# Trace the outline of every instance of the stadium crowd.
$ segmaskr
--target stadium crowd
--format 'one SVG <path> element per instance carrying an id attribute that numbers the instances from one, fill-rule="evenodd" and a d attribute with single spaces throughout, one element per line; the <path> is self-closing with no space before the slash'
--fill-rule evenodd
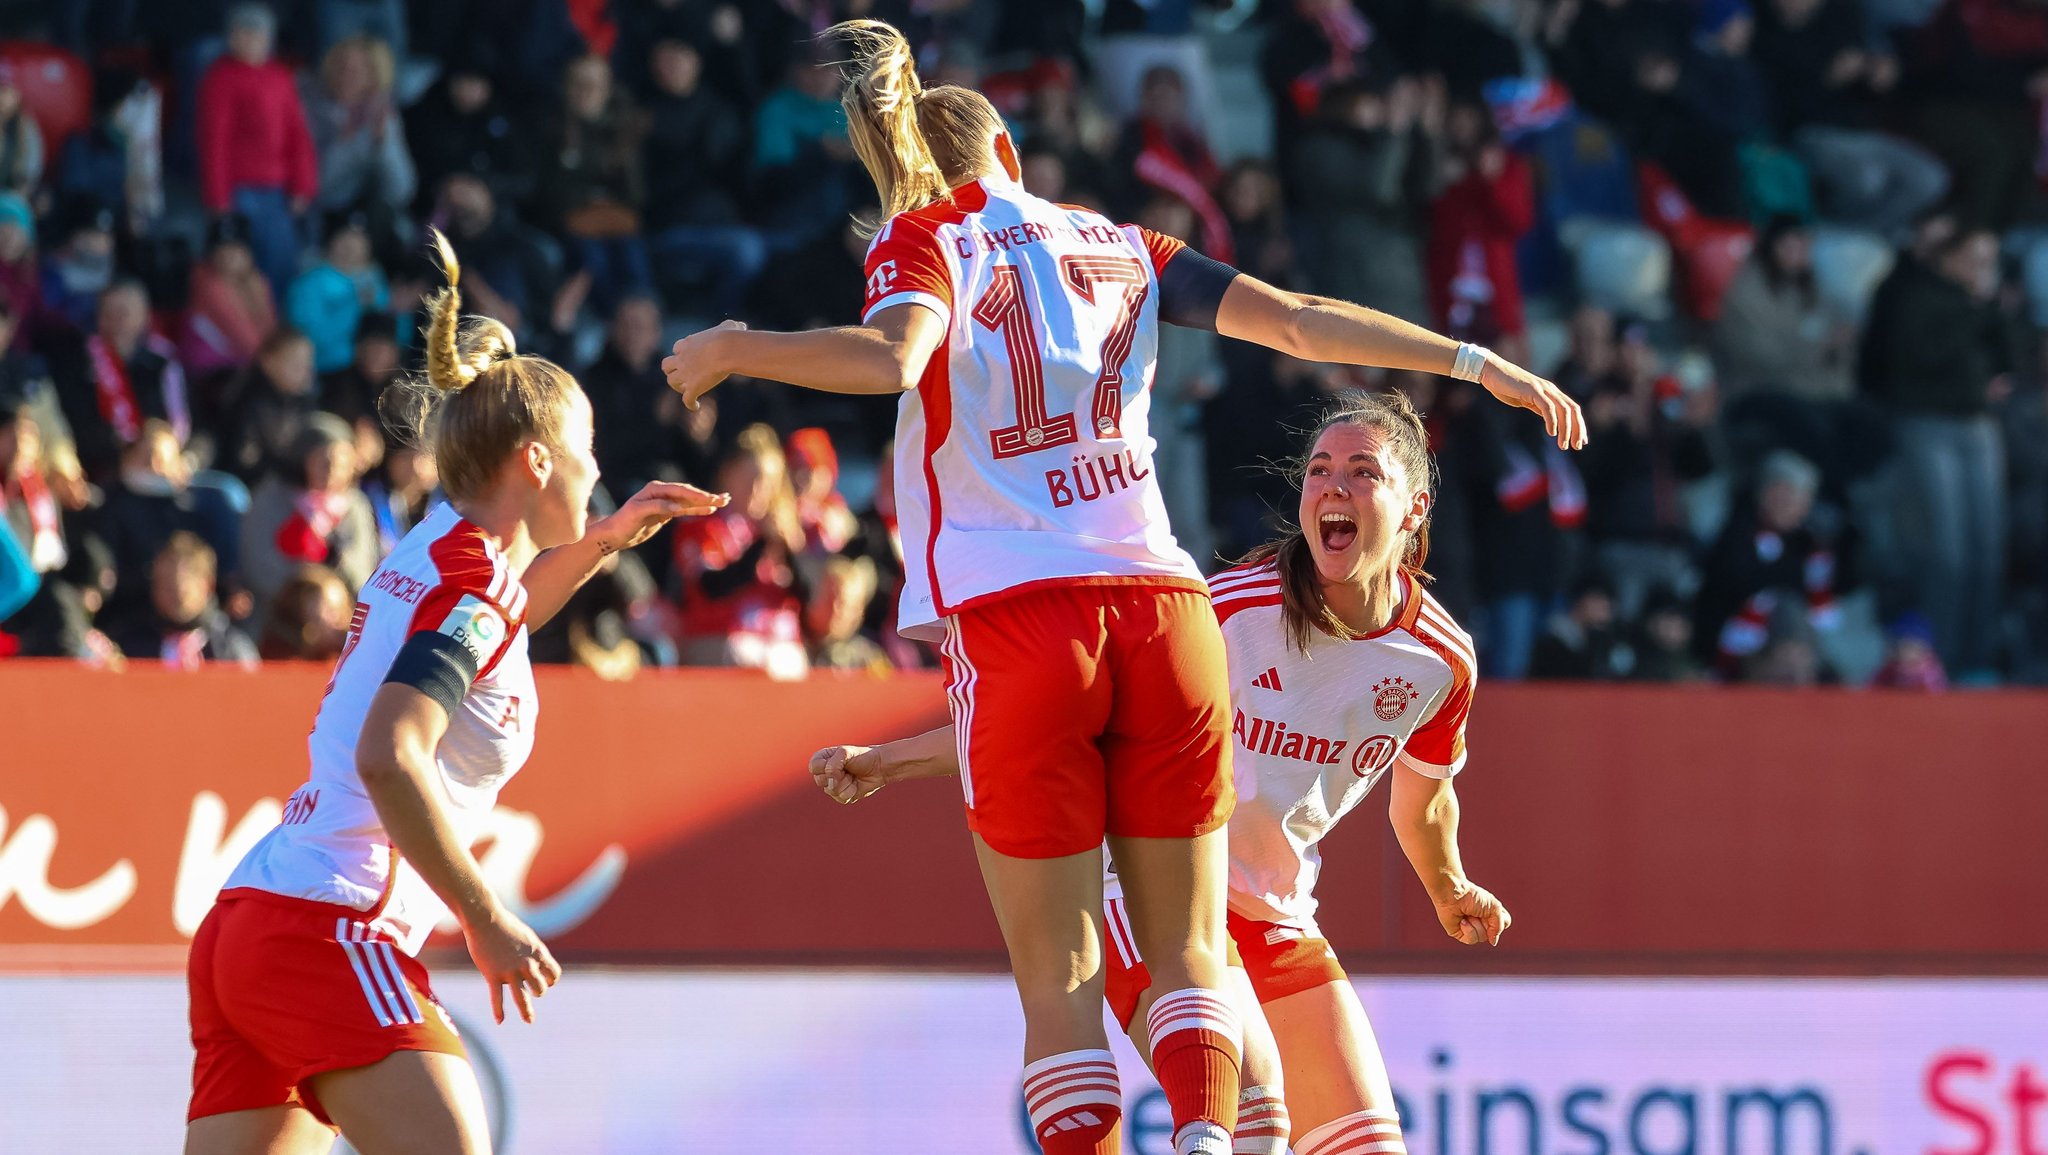
<path id="1" fill-rule="evenodd" d="M 1011 120 L 1029 189 L 1165 231 L 1266 280 L 1358 301 L 1494 347 L 1551 375 L 1586 406 L 1594 441 L 1575 455 L 1457 381 L 1311 365 L 1184 329 L 1164 333 L 1153 397 L 1161 475 L 1183 544 L 1218 565 L 1263 540 L 1293 500 L 1281 459 L 1318 404 L 1343 388 L 1404 389 L 1427 414 L 1440 469 L 1428 564 L 1439 598 L 1471 626 L 1488 676 L 1942 686 L 2048 681 L 2048 8 L 2020 0 L 1012 0 L 282 0 L 272 3 L 15 0 L 0 13 L 0 654 L 179 663 L 333 658 L 348 630 L 354 591 L 435 496 L 435 467 L 379 420 L 378 391 L 414 362 L 428 223 L 447 231 L 463 259 L 465 299 L 577 373 L 595 405 L 605 498 L 668 477 L 731 492 L 732 507 L 619 559 L 534 641 L 535 656 L 625 678 L 646 663 L 884 670 L 933 660 L 889 629 L 898 572 L 887 461 L 892 405 L 740 381 L 692 413 L 665 388 L 658 363 L 672 338 L 725 316 L 785 329 L 856 321 L 871 190 L 847 143 L 832 61 L 808 37 L 844 16 L 884 17 L 909 32 L 928 78 L 980 87 Z"/>

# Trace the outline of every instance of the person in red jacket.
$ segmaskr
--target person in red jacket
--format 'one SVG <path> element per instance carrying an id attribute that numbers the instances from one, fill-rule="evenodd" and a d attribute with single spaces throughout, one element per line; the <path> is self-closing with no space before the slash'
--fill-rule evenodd
<path id="1" fill-rule="evenodd" d="M 1444 332 L 1469 340 L 1494 342 L 1511 358 L 1526 359 L 1525 322 L 1515 256 L 1517 242 L 1535 221 L 1531 172 L 1526 159 L 1505 149 L 1490 113 L 1481 105 L 1460 102 L 1449 111 L 1446 183 L 1433 205 L 1427 264 L 1432 307 Z"/>
<path id="2" fill-rule="evenodd" d="M 213 214 L 238 213 L 246 218 L 255 261 L 275 293 L 292 280 L 303 245 L 299 220 L 317 192 L 317 158 L 292 70 L 272 59 L 276 19 L 268 7 L 252 3 L 235 6 L 228 14 L 228 53 L 211 66 L 200 84 L 197 100 L 201 190 L 206 209 Z"/>

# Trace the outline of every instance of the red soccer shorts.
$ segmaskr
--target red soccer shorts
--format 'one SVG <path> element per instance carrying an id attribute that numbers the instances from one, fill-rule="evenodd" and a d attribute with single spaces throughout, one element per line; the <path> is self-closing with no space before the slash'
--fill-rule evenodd
<path id="1" fill-rule="evenodd" d="M 1228 913 L 1228 963 L 1245 969 L 1261 1005 L 1347 977 L 1328 942 L 1315 933 L 1286 925 L 1249 919 L 1232 912 Z M 1122 898 L 1106 903 L 1105 922 L 1109 946 L 1106 951 L 1105 999 L 1120 1025 L 1128 1030 L 1151 979 L 1132 934 Z"/>
<path id="2" fill-rule="evenodd" d="M 1186 839 L 1221 828 L 1232 810 L 1228 676 L 1222 638 L 1207 594 L 1173 587 L 1123 584 L 1060 584 L 1020 592 L 949 616 L 942 650 L 970 825 L 996 852 L 1018 858 L 1050 858 L 1093 851 L 1105 835 Z"/>
<path id="3" fill-rule="evenodd" d="M 432 993 L 425 968 L 368 925 L 363 913 L 348 907 L 239 888 L 223 893 L 198 929 L 190 951 L 188 973 L 192 1035 L 196 1053 L 188 1120 L 234 1111 L 297 1104 L 332 1125 L 304 1081 L 319 1073 L 368 1065 L 399 1051 L 432 1051 L 467 1057 L 456 1029 Z"/>

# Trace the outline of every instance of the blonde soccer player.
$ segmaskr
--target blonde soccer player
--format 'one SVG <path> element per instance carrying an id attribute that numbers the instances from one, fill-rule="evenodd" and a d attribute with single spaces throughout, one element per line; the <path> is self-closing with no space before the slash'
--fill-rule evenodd
<path id="1" fill-rule="evenodd" d="M 364 587 L 309 739 L 310 776 L 285 805 L 282 821 L 239 861 L 192 941 L 188 972 L 194 1063 L 186 1155 L 312 1155 L 330 1150 L 338 1129 L 362 1155 L 482 1155 L 490 1146 L 480 1091 L 459 1037 L 414 955 L 437 922 L 452 910 L 502 1023 L 506 991 L 522 1019 L 562 973 L 546 946 L 484 883 L 468 847 L 504 784 L 529 757 L 538 708 L 527 634 L 554 615 L 608 554 L 642 543 L 672 517 L 710 513 L 726 499 L 682 484 L 652 483 L 603 520 L 585 518 L 597 477 L 590 404 L 572 376 L 549 360 L 516 353 L 510 332 L 492 319 L 459 316 L 458 262 L 437 233 L 449 285 L 429 303 L 424 382 L 413 385 L 447 498 L 407 534 Z"/>
<path id="2" fill-rule="evenodd" d="M 1359 307 L 1274 290 L 1157 234 L 1033 196 L 1021 186 L 1016 149 L 991 103 L 965 87 L 923 87 L 902 34 L 886 24 L 861 20 L 830 30 L 854 48 L 843 99 L 851 142 L 877 186 L 886 217 L 868 253 L 862 325 L 800 333 L 754 332 L 732 323 L 683 339 L 663 364 L 670 384 L 691 405 L 732 373 L 837 393 L 900 395 L 894 483 L 908 575 L 898 619 L 904 633 L 940 642 L 958 740 L 957 759 L 981 870 L 1006 941 L 1025 1017 L 1025 1102 L 1046 1155 L 1115 1152 L 1121 1108 L 1101 1017 L 1102 882 L 1098 849 L 1106 837 L 1119 863 L 1131 934 L 1159 992 L 1150 1012 L 1149 1053 L 1174 1119 L 1174 1155 L 1228 1153 L 1240 1088 L 1240 1022 L 1226 996 L 1223 826 L 1232 808 L 1229 696 L 1220 634 L 1197 566 L 1172 538 L 1146 428 L 1159 323 L 1199 326 L 1316 359 L 1463 374 L 1549 414 L 1560 441 L 1578 436 L 1561 393 L 1489 354 Z"/>
<path id="3" fill-rule="evenodd" d="M 1228 650 L 1238 805 L 1229 825 L 1228 926 L 1247 1031 L 1245 1096 L 1234 1140 L 1237 1155 L 1284 1155 L 1291 1135 L 1297 1155 L 1387 1155 L 1405 1150 L 1383 1059 L 1356 994 L 1315 920 L 1319 841 L 1385 777 L 1391 777 L 1390 820 L 1448 935 L 1465 944 L 1496 943 L 1512 921 L 1506 907 L 1464 873 L 1457 842 L 1458 806 L 1451 780 L 1466 761 L 1465 730 L 1476 676 L 1470 640 L 1422 584 L 1431 493 L 1431 464 L 1421 420 L 1400 394 L 1346 399 L 1319 423 L 1302 465 L 1298 528 L 1212 580 L 1214 607 Z M 872 748 L 835 746 L 814 756 L 811 770 L 828 794 L 850 803 L 892 781 L 953 772 L 951 736 L 944 730 Z M 1105 918 L 1109 931 L 1107 998 L 1114 1014 L 1139 1043 L 1153 983 L 1110 869 Z"/>

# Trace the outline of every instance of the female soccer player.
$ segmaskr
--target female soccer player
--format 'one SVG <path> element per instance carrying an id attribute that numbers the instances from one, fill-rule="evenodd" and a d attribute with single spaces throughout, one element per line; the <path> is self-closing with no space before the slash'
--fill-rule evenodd
<path id="1" fill-rule="evenodd" d="M 1282 1155 L 1292 1127 L 1297 1155 L 1362 1155 L 1405 1151 L 1382 1057 L 1355 993 L 1314 920 L 1319 840 L 1392 769 L 1390 820 L 1447 933 L 1464 944 L 1496 943 L 1511 921 L 1504 905 L 1464 875 L 1456 841 L 1458 810 L 1451 779 L 1465 761 L 1464 732 L 1475 675 L 1469 639 L 1420 584 L 1431 495 L 1426 435 L 1414 410 L 1396 393 L 1347 400 L 1321 422 L 1303 466 L 1298 528 L 1211 583 L 1229 657 L 1239 806 L 1229 823 L 1229 933 L 1255 1001 L 1246 1003 L 1246 1088 L 1234 1149 L 1242 1155 Z M 951 735 L 943 730 L 875 748 L 835 747 L 813 756 L 812 773 L 830 796 L 850 803 L 892 781 L 951 773 Z M 1149 977 L 1127 930 L 1121 900 L 1109 898 L 1111 1007 L 1136 1040 Z M 1254 1038 L 1277 1046 L 1277 1066 Z"/>
<path id="2" fill-rule="evenodd" d="M 502 1023 L 505 988 L 522 1018 L 562 973 L 543 942 L 489 891 L 469 850 L 477 825 L 530 752 L 537 707 L 527 634 L 555 614 L 609 553 L 639 544 L 674 516 L 710 513 L 726 500 L 686 485 L 651 483 L 611 516 L 585 525 L 595 480 L 590 404 L 572 376 L 549 360 L 516 354 L 509 331 L 489 318 L 460 318 L 456 258 L 436 234 L 449 284 L 428 306 L 426 387 L 431 446 L 448 499 L 405 536 L 363 590 L 309 741 L 311 777 L 288 801 L 281 821 L 238 865 L 193 940 L 188 970 L 195 1063 L 185 1151 L 190 1155 L 290 1155 L 328 1151 L 336 1128 L 364 1155 L 489 1151 L 482 1099 L 461 1042 L 414 955 L 437 921 L 453 910 Z"/>
<path id="3" fill-rule="evenodd" d="M 969 821 L 1026 1016 L 1025 1092 L 1037 1137 L 1048 1155 L 1114 1152 L 1121 1108 L 1100 1017 L 1100 846 L 1106 834 L 1121 869 L 1133 936 L 1161 993 L 1151 1012 L 1151 1057 L 1175 1120 L 1175 1155 L 1227 1152 L 1238 1100 L 1239 1022 L 1220 990 L 1225 979 L 1223 824 L 1230 812 L 1228 692 L 1221 641 L 1197 568 L 1169 531 L 1146 429 L 1157 327 L 1162 320 L 1216 330 L 1308 358 L 1457 374 L 1545 414 L 1560 443 L 1579 438 L 1576 416 L 1553 386 L 1487 353 L 1360 307 L 1275 290 L 1155 234 L 1031 196 L 1020 186 L 1016 148 L 986 98 L 958 86 L 922 87 L 903 36 L 887 25 L 864 20 L 835 28 L 855 49 L 843 102 L 853 142 L 889 214 L 868 254 L 864 325 L 803 333 L 752 332 L 732 323 L 681 340 L 663 368 L 688 405 L 735 372 L 837 393 L 900 394 L 895 490 L 908 570 L 899 628 L 941 641 Z"/>

